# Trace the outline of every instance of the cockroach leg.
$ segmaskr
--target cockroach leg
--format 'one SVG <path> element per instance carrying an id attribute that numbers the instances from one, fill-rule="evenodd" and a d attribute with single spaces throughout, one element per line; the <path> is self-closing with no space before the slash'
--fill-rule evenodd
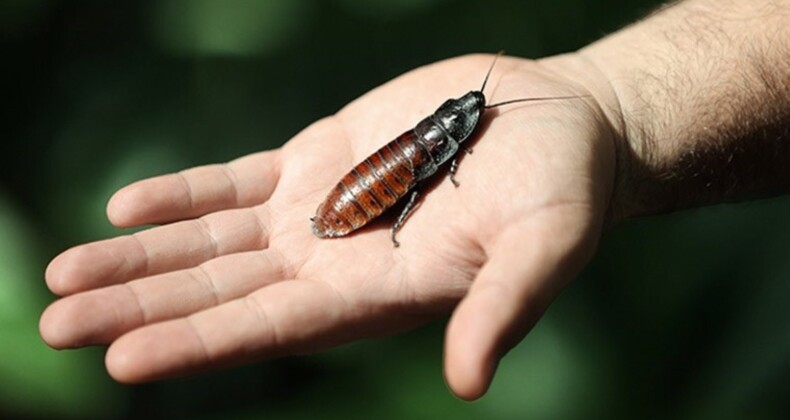
<path id="1" fill-rule="evenodd" d="M 456 188 L 461 184 L 455 179 L 455 175 L 457 172 L 460 159 L 460 155 L 456 155 L 452 161 L 449 170 L 449 176 L 451 181 Z M 467 154 L 473 154 L 473 149 L 460 146 L 460 150 L 464 151 Z"/>
<path id="2" fill-rule="evenodd" d="M 455 179 L 455 175 L 457 171 L 458 167 L 458 159 L 457 157 L 452 160 L 451 165 L 449 171 L 449 177 L 452 183 L 456 188 L 460 185 L 458 181 Z"/>
<path id="3" fill-rule="evenodd" d="M 391 232 L 391 237 L 394 247 L 399 247 L 400 243 L 396 240 L 395 236 L 410 215 L 413 211 L 418 200 L 420 193 L 419 187 L 415 187 L 412 191 L 408 202 L 407 202 L 398 218 L 392 227 Z"/>

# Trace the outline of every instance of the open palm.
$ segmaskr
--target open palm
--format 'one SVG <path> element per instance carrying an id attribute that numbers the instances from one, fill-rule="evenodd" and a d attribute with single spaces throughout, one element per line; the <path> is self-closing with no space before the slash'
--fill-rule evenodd
<path id="1" fill-rule="evenodd" d="M 365 94 L 335 115 L 313 124 L 278 150 L 251 155 L 225 165 L 212 165 L 142 181 L 118 191 L 107 208 L 112 223 L 125 227 L 151 223 L 170 223 L 131 235 L 78 246 L 54 258 L 45 275 L 51 291 L 63 296 L 42 314 L 41 331 L 46 342 L 57 348 L 111 343 L 106 362 L 110 375 L 123 382 L 138 382 L 191 373 L 245 361 L 322 349 L 360 338 L 398 332 L 451 312 L 460 301 L 447 332 L 446 373 L 450 385 L 461 398 L 476 398 L 484 393 L 499 357 L 525 334 L 552 300 L 588 260 L 598 240 L 613 183 L 614 152 L 607 120 L 591 98 L 517 104 L 487 111 L 475 137 L 469 141 L 475 152 L 462 158 L 455 188 L 440 172 L 425 190 L 422 202 L 399 233 L 400 248 L 394 248 L 388 232 L 396 214 L 388 214 L 357 232 L 339 239 L 320 239 L 312 234 L 309 218 L 336 182 L 358 162 L 435 110 L 444 100 L 478 88 L 493 56 L 478 55 L 453 59 L 418 69 Z M 585 95 L 590 92 L 536 62 L 504 57 L 495 68 L 486 93 L 491 102 L 523 97 Z"/>

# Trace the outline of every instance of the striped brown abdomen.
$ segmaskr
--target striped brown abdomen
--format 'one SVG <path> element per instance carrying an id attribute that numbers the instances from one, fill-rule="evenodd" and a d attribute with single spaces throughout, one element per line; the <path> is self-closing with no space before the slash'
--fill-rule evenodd
<path id="1" fill-rule="evenodd" d="M 313 221 L 313 232 L 320 237 L 332 237 L 343 236 L 365 225 L 391 207 L 409 191 L 419 180 L 414 176 L 423 166 L 432 163 L 431 157 L 422 145 L 416 141 L 417 137 L 412 129 L 389 143 L 363 161 L 342 178 L 319 206 Z"/>

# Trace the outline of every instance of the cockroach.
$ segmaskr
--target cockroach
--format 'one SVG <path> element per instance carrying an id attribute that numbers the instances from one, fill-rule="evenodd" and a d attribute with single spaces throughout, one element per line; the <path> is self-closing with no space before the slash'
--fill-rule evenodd
<path id="1" fill-rule="evenodd" d="M 500 52 L 495 57 L 485 77 L 480 90 L 471 91 L 459 98 L 446 100 L 432 115 L 425 118 L 415 126 L 381 148 L 356 166 L 340 180 L 318 207 L 315 217 L 311 218 L 313 233 L 320 238 L 328 238 L 344 236 L 360 228 L 376 218 L 411 192 L 407 202 L 391 229 L 391 237 L 394 247 L 400 246 L 395 236 L 414 209 L 420 195 L 420 183 L 435 173 L 442 164 L 453 158 L 449 170 L 449 177 L 455 187 L 460 185 L 455 179 L 459 161 L 456 155 L 460 149 L 471 154 L 471 149 L 463 147 L 462 143 L 471 136 L 480 121 L 480 117 L 485 110 L 504 105 L 521 102 L 579 98 L 578 96 L 523 98 L 487 105 L 483 92 Z"/>

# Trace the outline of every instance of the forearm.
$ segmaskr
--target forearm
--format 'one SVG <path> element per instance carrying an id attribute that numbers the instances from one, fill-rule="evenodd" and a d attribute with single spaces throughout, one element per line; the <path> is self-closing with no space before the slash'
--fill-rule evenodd
<path id="1" fill-rule="evenodd" d="M 609 82 L 614 103 L 606 104 L 618 137 L 617 173 L 610 213 L 613 222 L 629 217 L 666 212 L 684 208 L 790 192 L 790 0 L 687 0 L 664 8 L 642 22 L 628 27 L 581 50 L 578 54 Z"/>

